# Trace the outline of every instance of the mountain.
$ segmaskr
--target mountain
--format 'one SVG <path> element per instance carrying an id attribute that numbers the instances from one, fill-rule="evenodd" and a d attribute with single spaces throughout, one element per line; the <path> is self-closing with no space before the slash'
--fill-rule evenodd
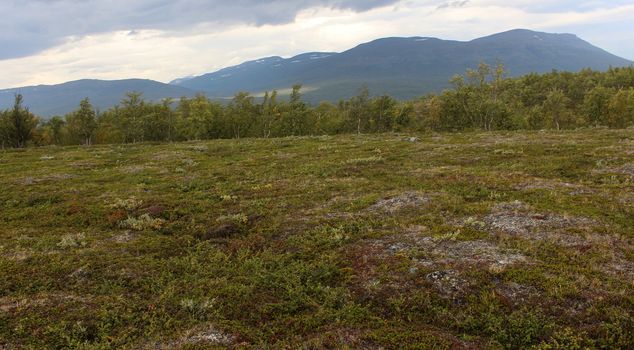
<path id="1" fill-rule="evenodd" d="M 453 75 L 464 73 L 466 69 L 476 67 L 482 61 L 493 64 L 499 59 L 514 77 L 532 72 L 543 73 L 553 70 L 578 71 L 584 68 L 604 70 L 612 66 L 628 66 L 634 63 L 609 53 L 571 34 L 554 34 L 517 29 L 465 42 L 426 37 L 396 38 L 385 38 L 372 41 L 340 53 L 330 53 L 310 52 L 286 59 L 279 57 L 269 57 L 245 63 L 193 78 L 189 77 L 173 81 L 173 85 L 204 91 L 211 97 L 229 97 L 240 91 L 248 91 L 256 94 L 275 89 L 284 90 L 296 83 L 303 83 L 305 96 L 309 101 L 336 100 L 354 95 L 361 86 L 367 86 L 372 94 L 388 94 L 398 98 L 412 98 L 430 92 L 439 91 L 448 86 L 448 81 Z"/>
<path id="2" fill-rule="evenodd" d="M 166 97 L 192 96 L 202 91 L 212 98 L 229 98 L 239 91 L 248 91 L 256 95 L 275 89 L 284 95 L 294 83 L 302 83 L 305 100 L 312 102 L 326 100 L 335 101 L 355 95 L 362 86 L 367 86 L 373 95 L 386 94 L 403 99 L 413 98 L 429 92 L 439 91 L 448 86 L 449 79 L 456 74 L 460 74 L 484 61 L 492 65 L 499 59 L 514 77 L 532 72 L 544 73 L 553 70 L 578 71 L 584 68 L 604 70 L 611 66 L 630 66 L 633 62 L 613 55 L 571 34 L 554 34 L 518 29 L 465 42 L 425 37 L 397 38 L 384 38 L 365 43 L 344 52 L 309 52 L 290 58 L 268 57 L 248 62 L 197 77 L 184 77 L 165 84 L 150 80 L 133 79 L 112 81 L 94 80 L 79 80 L 56 85 L 43 85 L 0 90 L 0 110 L 12 107 L 15 93 L 21 93 L 31 111 L 43 117 L 65 114 L 76 109 L 81 99 L 88 96 L 95 107 L 104 110 L 117 104 L 130 91 L 140 91 L 147 100 L 156 101 Z"/>
<path id="3" fill-rule="evenodd" d="M 90 80 L 86 79 L 55 85 L 42 85 L 0 90 L 0 110 L 13 107 L 15 93 L 19 93 L 24 96 L 25 104 L 35 114 L 44 117 L 49 117 L 55 115 L 63 115 L 77 109 L 81 99 L 88 97 L 95 108 L 104 110 L 117 104 L 124 98 L 126 93 L 132 91 L 141 92 L 146 100 L 157 101 L 163 98 L 170 97 L 178 98 L 184 96 L 194 96 L 196 92 L 188 88 L 161 83 L 156 81 L 140 79 L 134 79 L 107 81 L 103 80 Z"/>

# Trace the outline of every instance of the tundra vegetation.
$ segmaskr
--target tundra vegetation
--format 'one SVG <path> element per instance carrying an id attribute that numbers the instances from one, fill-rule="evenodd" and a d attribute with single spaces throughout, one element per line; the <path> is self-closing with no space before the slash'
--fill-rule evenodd
<path id="1" fill-rule="evenodd" d="M 22 96 L 16 96 L 16 107 L 0 113 L 0 143 L 1 147 L 23 147 L 28 144 L 41 145 L 70 145 L 100 143 L 133 143 L 147 141 L 179 141 L 235 138 L 274 137 L 352 133 L 359 134 L 408 131 L 531 130 L 552 129 L 559 130 L 601 126 L 612 128 L 624 128 L 634 125 L 634 67 L 609 69 L 605 72 L 586 70 L 576 73 L 554 71 L 547 74 L 532 74 L 517 78 L 508 78 L 502 65 L 491 66 L 484 64 L 451 80 L 452 87 L 439 94 L 425 96 L 409 101 L 398 101 L 389 96 L 370 96 L 368 89 L 361 89 L 357 96 L 334 103 L 325 102 L 312 106 L 302 101 L 300 85 L 294 86 L 290 96 L 281 98 L 276 91 L 268 92 L 261 99 L 242 92 L 226 103 L 214 101 L 202 95 L 177 101 L 169 99 L 158 102 L 146 101 L 140 93 L 130 92 L 117 106 L 102 112 L 96 112 L 87 99 L 82 100 L 77 111 L 64 116 L 57 116 L 47 120 L 39 120 L 23 107 Z"/>
<path id="2" fill-rule="evenodd" d="M 577 130 L 395 133 L 243 139 L 245 129 L 236 128 L 242 139 L 8 149 L 0 153 L 0 349 L 197 349 L 220 348 L 251 349 L 283 348 L 428 349 L 484 348 L 507 349 L 634 349 L 634 185 L 634 130 L 598 128 Z M 147 134 L 119 135 L 129 141 L 146 140 Z M 242 101 L 217 110 L 243 109 Z M 288 126 L 300 131 L 305 126 L 298 119 Z M 140 101 L 118 108 L 122 112 Z M 298 117 L 304 107 L 295 106 Z"/>
<path id="3" fill-rule="evenodd" d="M 413 101 L 398 102 L 386 96 L 370 97 L 366 90 L 346 101 L 309 106 L 303 102 L 297 85 L 288 100 L 280 100 L 274 91 L 260 100 L 241 92 L 226 106 L 202 97 L 153 103 L 132 92 L 118 107 L 99 113 L 84 98 L 76 112 L 42 122 L 24 107 L 22 96 L 16 96 L 15 107 L 0 114 L 0 286 L 0 349 L 147 349 L 268 348 L 453 349 L 457 348 L 634 349 L 634 120 L 634 68 L 504 78 L 503 68 L 484 65 L 453 80 L 453 89 Z"/>

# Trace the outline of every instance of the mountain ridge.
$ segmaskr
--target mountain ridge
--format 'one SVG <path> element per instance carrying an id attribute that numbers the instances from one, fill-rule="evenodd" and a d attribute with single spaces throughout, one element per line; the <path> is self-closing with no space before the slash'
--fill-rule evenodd
<path id="1" fill-rule="evenodd" d="M 133 79 L 108 80 L 92 79 L 80 79 L 59 84 L 45 85 L 44 84 L 14 88 L 0 90 L 0 109 L 9 108 L 13 103 L 15 94 L 23 94 L 26 104 L 33 113 L 45 117 L 56 115 L 63 115 L 77 108 L 81 99 L 88 97 L 95 108 L 101 110 L 105 110 L 119 103 L 128 92 L 141 92 L 147 100 L 157 101 L 163 98 L 172 97 L 176 98 L 184 96 L 190 97 L 196 95 L 196 91 L 174 85 L 166 84 L 148 79 Z"/>
<path id="2" fill-rule="evenodd" d="M 553 71 L 578 71 L 585 68 L 604 70 L 610 67 L 631 66 L 634 62 L 614 55 L 572 34 L 539 32 L 526 29 L 515 29 L 466 41 L 448 40 L 423 36 L 378 38 L 355 46 L 341 52 L 305 52 L 291 57 L 269 56 L 247 61 L 240 64 L 197 76 L 189 76 L 175 79 L 167 84 L 147 79 L 133 79 L 111 80 L 83 79 L 54 85 L 39 85 L 0 90 L 0 109 L 11 108 L 14 93 L 22 93 L 28 106 L 35 113 L 46 117 L 75 110 L 82 98 L 89 97 L 95 107 L 103 110 L 115 105 L 130 91 L 140 91 L 147 100 L 159 100 L 166 97 L 190 97 L 202 92 L 211 98 L 222 99 L 230 98 L 240 91 L 246 91 L 256 95 L 273 90 L 283 91 L 295 84 L 303 84 L 306 101 L 316 103 L 323 100 L 336 101 L 354 96 L 365 85 L 373 95 L 387 94 L 400 99 L 408 99 L 447 88 L 451 77 L 484 62 L 492 64 L 500 60 L 513 77 L 533 72 L 542 73 Z"/>
<path id="3" fill-rule="evenodd" d="M 327 53 L 313 52 L 286 58 L 275 57 L 276 61 L 272 65 L 266 60 L 254 60 L 182 81 L 176 85 L 204 91 L 212 97 L 228 97 L 239 91 L 258 93 L 268 90 L 285 88 L 296 83 L 301 83 L 311 88 L 305 95 L 312 103 L 321 100 L 335 100 L 351 96 L 363 85 L 368 86 L 373 94 L 386 93 L 398 98 L 406 99 L 430 92 L 439 91 L 448 86 L 448 81 L 453 75 L 462 73 L 469 68 L 473 68 L 483 61 L 488 63 L 503 62 L 513 77 L 533 72 L 543 73 L 555 70 L 579 71 L 584 68 L 604 70 L 612 66 L 630 66 L 633 62 L 612 54 L 585 41 L 573 34 L 537 32 L 526 29 L 515 29 L 467 41 L 446 40 L 424 36 L 379 38 L 338 53 Z M 322 56 L 318 59 L 306 60 L 307 55 Z"/>

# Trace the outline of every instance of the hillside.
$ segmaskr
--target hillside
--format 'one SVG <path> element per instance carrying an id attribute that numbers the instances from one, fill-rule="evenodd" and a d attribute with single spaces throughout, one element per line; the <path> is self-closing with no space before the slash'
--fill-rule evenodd
<path id="1" fill-rule="evenodd" d="M 483 61 L 493 64 L 498 60 L 502 61 L 513 76 L 517 76 L 532 72 L 549 72 L 553 70 L 578 71 L 584 68 L 604 70 L 611 66 L 630 66 L 632 62 L 611 54 L 571 34 L 554 34 L 522 30 L 513 30 L 466 42 L 451 41 L 425 37 L 399 38 L 385 38 L 366 43 L 341 53 L 306 53 L 291 58 L 271 57 L 245 63 L 193 78 L 185 78 L 172 82 L 176 85 L 207 92 L 210 97 L 229 97 L 238 91 L 248 91 L 256 93 L 274 89 L 285 89 L 295 83 L 301 83 L 305 86 L 306 98 L 314 102 L 321 100 L 335 101 L 352 96 L 365 84 L 373 94 L 388 94 L 398 98 L 409 99 L 429 92 L 442 90 L 454 74 L 463 74 L 466 69 L 475 67 Z"/>
<path id="2" fill-rule="evenodd" d="M 117 104 L 124 98 L 126 93 L 134 91 L 143 93 L 144 98 L 151 101 L 158 101 L 167 97 L 178 98 L 184 96 L 193 96 L 197 93 L 186 88 L 143 79 L 131 79 L 110 81 L 86 79 L 55 85 L 42 85 L 0 90 L 0 109 L 6 109 L 12 107 L 14 100 L 14 94 L 20 93 L 24 96 L 26 104 L 34 114 L 46 117 L 56 115 L 63 115 L 78 108 L 81 99 L 88 97 L 96 108 L 104 110 Z"/>
<path id="3" fill-rule="evenodd" d="M 570 132 L 506 132 L 402 135 L 388 134 L 353 136 L 225 140 L 202 142 L 113 145 L 86 147 L 47 147 L 0 151 L 0 349 L 199 349 L 222 348 L 247 349 L 527 349 L 541 344 L 541 349 L 634 349 L 632 330 L 634 297 L 634 131 L 593 129 Z"/>

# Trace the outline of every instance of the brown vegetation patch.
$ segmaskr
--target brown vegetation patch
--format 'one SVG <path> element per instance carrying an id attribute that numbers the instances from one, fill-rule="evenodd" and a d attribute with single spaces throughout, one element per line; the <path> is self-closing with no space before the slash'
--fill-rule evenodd
<path id="1" fill-rule="evenodd" d="M 116 210 L 107 214 L 107 220 L 110 225 L 111 226 L 115 227 L 116 226 L 123 220 L 127 217 L 127 215 L 126 211 L 122 210 Z"/>
<path id="2" fill-rule="evenodd" d="M 152 205 L 148 207 L 141 210 L 143 211 L 143 212 L 153 217 L 159 217 L 163 215 L 166 211 L 168 209 L 164 206 L 162 205 Z"/>
<path id="3" fill-rule="evenodd" d="M 203 233 L 198 235 L 197 238 L 201 240 L 205 240 L 222 239 L 230 238 L 237 235 L 242 231 L 239 225 L 235 223 L 222 223 L 209 228 Z"/>
<path id="4" fill-rule="evenodd" d="M 245 232 L 250 227 L 256 224 L 260 220 L 262 219 L 262 216 L 253 214 L 248 216 L 244 215 L 235 215 L 230 217 L 220 218 L 218 223 L 206 229 L 206 231 L 196 234 L 196 238 L 200 240 L 209 240 L 213 241 L 218 240 L 225 240 L 239 235 Z"/>

